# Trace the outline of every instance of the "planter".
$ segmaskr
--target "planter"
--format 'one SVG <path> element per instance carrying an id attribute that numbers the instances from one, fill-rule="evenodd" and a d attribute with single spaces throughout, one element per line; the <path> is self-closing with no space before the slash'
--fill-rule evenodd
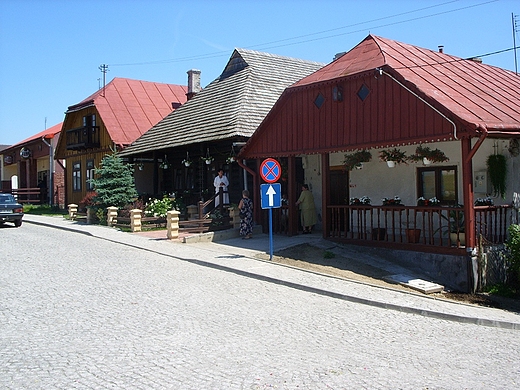
<path id="1" fill-rule="evenodd" d="M 395 166 L 395 162 L 393 161 L 385 161 L 387 162 L 387 166 L 390 168 L 394 168 Z"/>
<path id="2" fill-rule="evenodd" d="M 406 229 L 406 231 L 408 243 L 418 243 L 420 240 L 421 229 Z"/>
<path id="3" fill-rule="evenodd" d="M 427 159 L 429 158 L 424 157 L 423 160 L 423 164 L 425 165 L 429 165 L 431 164 L 431 160 Z"/>
<path id="4" fill-rule="evenodd" d="M 372 231 L 372 239 L 375 240 L 380 241 L 384 241 L 386 238 L 386 229 L 384 228 L 373 228 Z"/>
<path id="5" fill-rule="evenodd" d="M 461 232 L 457 233 L 456 232 L 454 233 L 450 233 L 450 237 L 451 245 L 454 246 L 459 246 L 457 241 L 461 241 L 460 242 L 460 246 L 465 246 L 465 233 Z M 458 236 L 458 240 L 457 239 Z"/>

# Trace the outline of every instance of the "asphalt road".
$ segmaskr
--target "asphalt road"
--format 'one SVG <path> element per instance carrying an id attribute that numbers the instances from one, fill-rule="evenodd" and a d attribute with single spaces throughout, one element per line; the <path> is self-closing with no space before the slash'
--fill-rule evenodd
<path id="1" fill-rule="evenodd" d="M 442 319 L 352 302 L 247 274 L 230 272 L 223 268 L 207 266 L 203 260 L 230 255 L 215 250 L 216 246 L 194 246 L 168 243 L 163 252 L 118 243 L 110 239 L 25 223 L 21 228 L 0 227 L 0 389 L 266 389 L 348 389 L 355 388 L 388 389 L 509 389 L 518 387 L 520 380 L 520 331 Z M 262 265 L 251 259 L 251 270 Z"/>

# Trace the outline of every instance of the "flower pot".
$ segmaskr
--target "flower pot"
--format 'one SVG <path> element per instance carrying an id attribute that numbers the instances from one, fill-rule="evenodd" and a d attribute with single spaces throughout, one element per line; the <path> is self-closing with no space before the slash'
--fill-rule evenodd
<path id="1" fill-rule="evenodd" d="M 359 169 L 363 169 L 363 163 L 360 163 L 356 165 L 355 168 L 356 169 L 361 170 Z"/>
<path id="2" fill-rule="evenodd" d="M 390 168 L 394 168 L 395 166 L 395 162 L 393 161 L 387 161 L 387 166 Z"/>
<path id="3" fill-rule="evenodd" d="M 465 233 L 463 232 L 455 233 L 457 232 L 453 233 L 450 233 L 450 237 L 451 245 L 454 246 L 458 246 L 458 242 L 457 241 L 460 241 L 460 246 L 465 246 Z M 458 240 L 457 239 L 458 236 Z"/>
<path id="4" fill-rule="evenodd" d="M 423 160 L 423 164 L 426 165 L 430 165 L 431 163 L 431 162 L 428 158 L 424 157 Z"/>
<path id="5" fill-rule="evenodd" d="M 420 239 L 421 229 L 406 229 L 406 231 L 408 243 L 418 243 Z"/>
<path id="6" fill-rule="evenodd" d="M 190 167 L 191 165 L 191 163 L 187 162 L 184 163 L 185 167 Z"/>
<path id="7" fill-rule="evenodd" d="M 205 160 L 206 165 L 210 165 L 212 161 L 210 160 Z"/>

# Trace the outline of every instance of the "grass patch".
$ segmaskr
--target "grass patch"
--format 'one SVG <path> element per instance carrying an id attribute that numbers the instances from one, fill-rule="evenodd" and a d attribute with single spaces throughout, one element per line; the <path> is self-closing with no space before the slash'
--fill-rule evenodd
<path id="1" fill-rule="evenodd" d="M 324 252 L 323 257 L 326 259 L 330 259 L 335 258 L 336 255 L 331 251 L 328 251 L 328 250 Z"/>
<path id="2" fill-rule="evenodd" d="M 516 289 L 511 286 L 504 284 L 500 283 L 492 286 L 488 286 L 485 288 L 485 292 L 489 293 L 490 295 L 494 295 L 509 298 L 519 298 L 520 293 Z"/>

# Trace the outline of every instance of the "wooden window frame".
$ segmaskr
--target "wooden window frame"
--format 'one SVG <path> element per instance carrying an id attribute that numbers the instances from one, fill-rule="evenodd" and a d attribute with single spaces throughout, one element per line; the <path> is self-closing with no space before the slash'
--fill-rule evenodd
<path id="1" fill-rule="evenodd" d="M 423 188 L 422 176 L 422 172 L 435 172 L 435 197 L 439 200 L 441 205 L 449 205 L 454 206 L 458 204 L 458 173 L 457 166 L 432 166 L 428 167 L 423 167 L 417 168 L 417 197 L 424 197 Z M 449 171 L 454 170 L 454 179 L 455 201 L 450 201 L 444 200 L 441 190 L 442 171 Z"/>

